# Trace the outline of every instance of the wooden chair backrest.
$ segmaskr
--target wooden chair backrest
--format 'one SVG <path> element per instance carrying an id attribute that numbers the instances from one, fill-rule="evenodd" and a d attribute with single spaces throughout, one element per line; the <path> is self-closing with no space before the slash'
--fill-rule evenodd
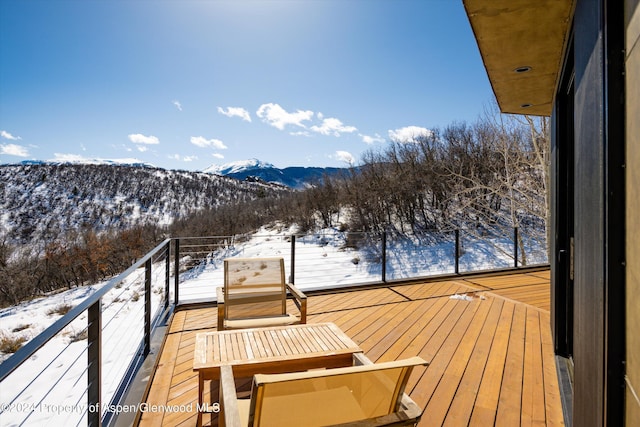
<path id="1" fill-rule="evenodd" d="M 283 258 L 275 257 L 271 258 L 230 258 L 224 260 L 224 279 L 225 319 L 231 320 L 286 315 L 286 288 Z"/>
<path id="2" fill-rule="evenodd" d="M 301 426 L 322 426 L 359 421 L 391 414 L 398 411 L 408 378 L 414 366 L 427 363 L 422 359 L 415 357 L 404 360 L 377 364 L 289 374 L 255 375 L 249 414 L 249 426 L 262 427 L 290 425 Z"/>

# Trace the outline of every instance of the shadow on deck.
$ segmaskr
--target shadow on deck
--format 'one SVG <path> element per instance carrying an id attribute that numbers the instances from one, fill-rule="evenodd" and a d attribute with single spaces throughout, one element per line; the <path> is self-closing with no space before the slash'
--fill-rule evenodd
<path id="1" fill-rule="evenodd" d="M 368 359 L 381 362 L 418 355 L 432 363 L 426 368 L 415 369 L 406 390 L 416 403 L 426 408 L 420 426 L 564 425 L 551 337 L 549 309 L 550 299 L 549 270 L 514 274 L 474 276 L 444 281 L 430 282 L 310 296 L 308 300 L 308 323 L 334 322 L 363 349 Z M 139 425 L 166 426 L 194 426 L 196 422 L 196 406 L 198 391 L 198 376 L 192 370 L 195 333 L 215 330 L 217 312 L 213 307 L 178 311 L 173 316 L 146 401 L 150 405 L 183 409 L 175 411 L 149 411 L 142 414 Z"/>

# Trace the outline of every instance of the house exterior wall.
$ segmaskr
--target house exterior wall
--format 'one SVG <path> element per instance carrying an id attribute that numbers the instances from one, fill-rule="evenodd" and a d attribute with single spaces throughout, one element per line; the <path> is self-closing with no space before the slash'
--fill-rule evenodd
<path id="1" fill-rule="evenodd" d="M 574 383 L 573 392 L 573 426 L 620 426 L 625 424 L 625 339 L 628 335 L 625 330 L 625 291 L 627 271 L 624 266 L 626 243 L 634 233 L 625 234 L 626 206 L 626 171 L 631 168 L 625 168 L 625 95 L 624 58 L 621 54 L 624 50 L 623 3 L 612 0 L 579 0 L 576 4 L 574 19 L 575 106 L 573 117 L 575 130 L 574 181 L 574 298 L 573 338 Z"/>
<path id="2" fill-rule="evenodd" d="M 625 423 L 627 427 L 640 426 L 640 403 L 637 398 L 640 393 L 640 264 L 640 220 L 640 31 L 640 0 L 625 0 L 625 21 L 626 35 L 625 39 L 626 101 L 626 193 L 627 206 L 626 211 L 627 237 L 626 248 L 626 370 Z"/>
<path id="3" fill-rule="evenodd" d="M 575 110 L 574 114 L 575 132 L 575 199 L 574 302 L 574 346 L 573 350 L 574 370 L 573 421 L 575 426 L 604 426 L 605 384 L 604 368 L 605 364 L 605 322 L 604 318 L 605 284 L 604 260 L 605 256 L 605 189 L 604 114 L 604 76 L 603 41 L 601 29 L 602 11 L 600 0 L 584 0 L 578 2 L 574 18 L 575 38 Z"/>

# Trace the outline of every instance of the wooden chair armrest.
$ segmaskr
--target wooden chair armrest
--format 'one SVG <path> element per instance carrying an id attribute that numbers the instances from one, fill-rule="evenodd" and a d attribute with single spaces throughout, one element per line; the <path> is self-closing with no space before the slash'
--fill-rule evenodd
<path id="1" fill-rule="evenodd" d="M 224 291 L 222 287 L 216 287 L 217 297 L 217 328 L 219 331 L 224 330 L 225 303 L 224 298 Z"/>
<path id="2" fill-rule="evenodd" d="M 220 371 L 220 389 L 219 394 L 221 411 L 219 415 L 221 425 L 228 427 L 241 427 L 240 415 L 237 396 L 235 388 L 235 380 L 231 366 L 221 366 Z"/>
<path id="3" fill-rule="evenodd" d="M 400 409 L 397 413 L 392 414 L 373 420 L 369 420 L 363 421 L 362 426 L 368 426 L 405 425 L 416 425 L 422 415 L 423 411 L 405 392 L 401 398 Z M 354 366 L 371 365 L 375 364 L 363 353 L 353 353 L 353 362 Z M 353 427 L 357 426 L 360 424 L 354 423 Z"/>
<path id="4" fill-rule="evenodd" d="M 354 366 L 373 365 L 373 363 L 368 357 L 363 354 L 365 353 L 353 353 L 352 358 L 353 356 L 353 364 Z"/>
<path id="5" fill-rule="evenodd" d="M 296 302 L 297 307 L 300 311 L 300 323 L 306 323 L 307 311 L 307 296 L 294 285 L 290 283 L 286 283 L 286 287 L 288 291 L 292 294 Z"/>
<path id="6" fill-rule="evenodd" d="M 289 292 L 297 299 L 301 301 L 307 299 L 306 295 L 293 284 L 289 283 L 286 283 L 286 286 Z"/>

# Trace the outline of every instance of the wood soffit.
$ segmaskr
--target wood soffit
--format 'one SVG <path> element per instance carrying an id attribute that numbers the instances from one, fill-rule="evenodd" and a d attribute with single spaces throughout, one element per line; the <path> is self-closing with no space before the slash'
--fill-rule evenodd
<path id="1" fill-rule="evenodd" d="M 489 79 L 501 110 L 505 113 L 547 116 L 551 115 L 556 86 L 561 69 L 563 54 L 573 11 L 573 0 L 462 0 L 477 42 Z"/>

